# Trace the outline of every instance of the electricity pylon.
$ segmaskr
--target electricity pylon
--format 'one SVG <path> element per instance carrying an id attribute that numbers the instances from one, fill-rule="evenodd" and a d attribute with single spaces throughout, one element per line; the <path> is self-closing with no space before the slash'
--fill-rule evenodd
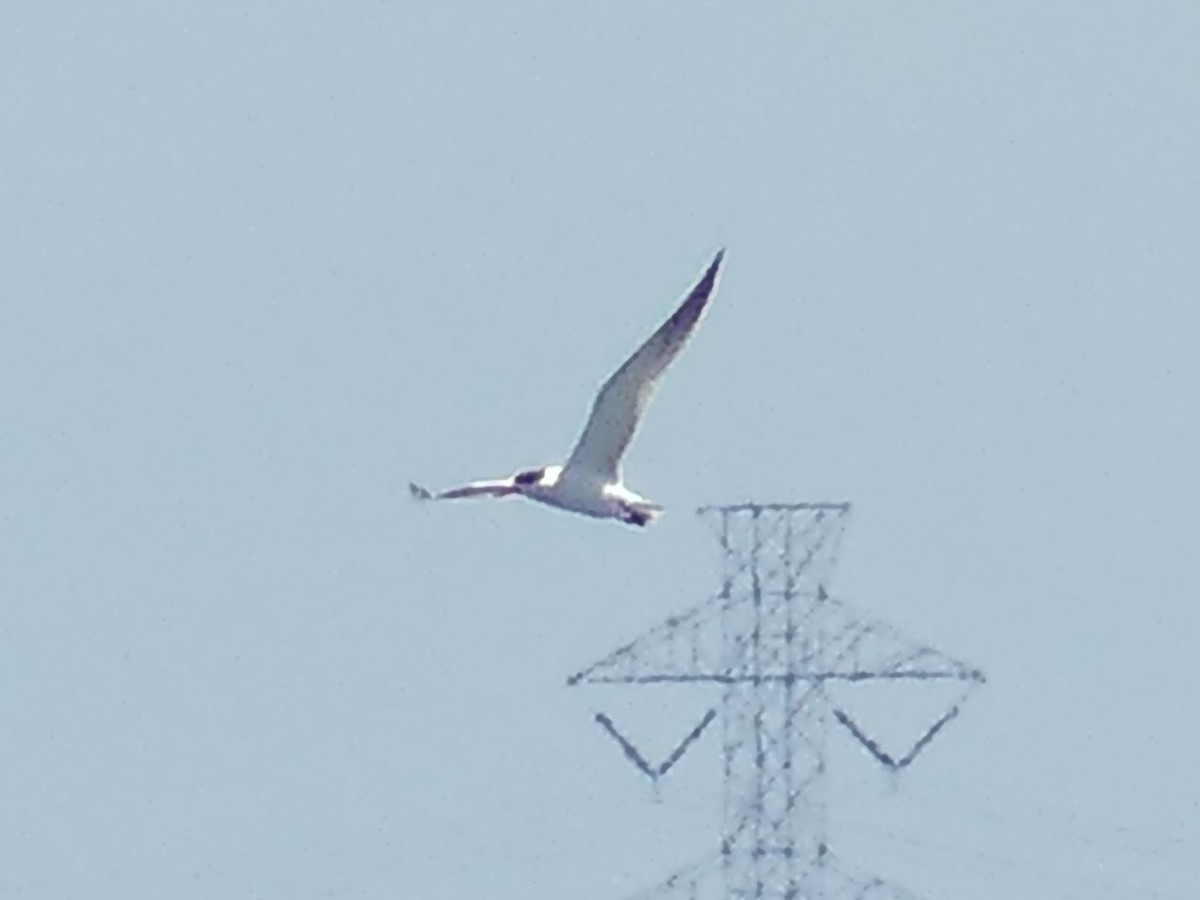
<path id="1" fill-rule="evenodd" d="M 723 558 L 719 593 L 686 613 L 675 616 L 567 680 L 569 684 L 615 684 L 710 683 L 720 688 L 724 777 L 722 834 L 718 857 L 677 872 L 640 897 L 716 900 L 879 900 L 912 896 L 878 879 L 852 872 L 832 854 L 826 835 L 826 767 L 828 738 L 835 725 L 844 728 L 883 767 L 905 769 L 957 713 L 968 694 L 985 679 L 980 671 L 906 637 L 884 623 L 863 618 L 826 589 L 850 507 L 842 502 L 707 507 L 699 511 L 715 524 Z M 911 745 L 895 748 L 876 738 L 839 700 L 838 685 L 877 681 L 946 681 L 956 685 L 956 696 Z M 621 745 L 628 758 L 653 780 L 665 774 L 717 715 L 711 710 L 663 764 L 653 768 L 605 714 L 595 718 Z"/>

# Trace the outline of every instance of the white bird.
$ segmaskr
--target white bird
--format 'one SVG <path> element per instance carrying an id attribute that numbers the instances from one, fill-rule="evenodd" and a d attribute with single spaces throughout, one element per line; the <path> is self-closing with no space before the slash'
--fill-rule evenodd
<path id="1" fill-rule="evenodd" d="M 663 507 L 629 490 L 622 482 L 621 462 L 660 378 L 685 345 L 700 320 L 713 291 L 724 253 L 723 249 L 719 251 L 701 278 L 667 321 L 604 383 L 595 400 L 587 423 L 566 463 L 519 471 L 509 478 L 477 481 L 437 493 L 410 483 L 411 494 L 418 500 L 446 500 L 473 497 L 497 497 L 520 496 L 572 512 L 599 518 L 614 518 L 631 525 L 646 526 L 663 513 Z"/>

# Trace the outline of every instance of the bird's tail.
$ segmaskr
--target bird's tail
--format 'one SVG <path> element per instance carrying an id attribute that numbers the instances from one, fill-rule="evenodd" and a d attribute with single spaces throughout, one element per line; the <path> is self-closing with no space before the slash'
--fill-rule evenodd
<path id="1" fill-rule="evenodd" d="M 666 512 L 663 506 L 647 501 L 629 504 L 624 520 L 628 524 L 632 524 L 641 527 L 646 527 L 653 524 Z"/>

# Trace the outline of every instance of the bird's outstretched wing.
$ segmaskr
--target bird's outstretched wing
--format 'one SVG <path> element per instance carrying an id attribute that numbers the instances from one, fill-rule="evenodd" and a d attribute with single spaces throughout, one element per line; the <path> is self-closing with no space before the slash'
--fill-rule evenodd
<path id="1" fill-rule="evenodd" d="M 590 416 L 566 466 L 567 470 L 584 471 L 610 481 L 619 479 L 620 462 L 634 435 L 642 415 L 659 379 L 684 346 L 700 320 L 713 290 L 724 253 L 723 248 L 717 254 L 699 281 L 670 317 L 603 385 L 593 405 Z"/>
<path id="2" fill-rule="evenodd" d="M 504 479 L 475 481 L 465 485 L 435 493 L 413 483 L 408 484 L 413 497 L 418 500 L 447 500 L 483 496 L 502 497 L 520 493 L 510 477 L 509 479 Z"/>

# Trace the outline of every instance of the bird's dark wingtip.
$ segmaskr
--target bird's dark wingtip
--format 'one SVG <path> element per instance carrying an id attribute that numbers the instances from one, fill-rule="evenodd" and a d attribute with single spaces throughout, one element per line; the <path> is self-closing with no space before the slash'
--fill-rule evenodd
<path id="1" fill-rule="evenodd" d="M 693 297 L 700 296 L 706 299 L 714 288 L 719 268 L 722 264 L 726 250 L 722 246 L 715 255 L 712 261 L 697 284 L 692 293 Z"/>
<path id="2" fill-rule="evenodd" d="M 704 275 L 701 281 L 711 281 L 715 280 L 717 273 L 721 266 L 726 252 L 726 248 L 721 246 L 717 251 L 713 258 Z"/>
<path id="3" fill-rule="evenodd" d="M 414 483 L 410 482 L 408 487 L 413 498 L 419 500 L 428 500 L 432 499 L 432 494 L 426 489 Z"/>

